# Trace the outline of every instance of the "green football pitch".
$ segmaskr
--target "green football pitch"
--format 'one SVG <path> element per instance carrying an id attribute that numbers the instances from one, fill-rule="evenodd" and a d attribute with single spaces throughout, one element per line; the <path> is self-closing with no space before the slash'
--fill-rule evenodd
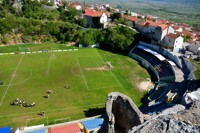
<path id="1" fill-rule="evenodd" d="M 138 106 L 141 105 L 140 99 L 144 96 L 145 92 L 138 89 L 136 84 L 150 77 L 149 76 L 148 72 L 144 69 L 135 61 L 127 56 L 119 55 L 97 49 L 88 49 L 82 48 L 77 51 L 55 52 L 25 54 L 5 55 L 0 55 L 0 81 L 3 81 L 3 85 L 0 85 L 0 126 L 12 126 L 16 127 L 21 126 L 28 126 L 38 124 L 47 124 L 45 125 L 74 120 L 86 117 L 91 114 L 98 115 L 105 106 L 108 93 L 115 91 L 123 93 L 131 97 L 132 99 Z M 9 104 L 17 98 L 22 99 L 29 103 L 35 102 L 36 106 L 32 107 L 13 106 Z M 43 97 L 49 89 L 54 92 L 47 98 Z M 110 70 L 106 63 L 108 60 L 113 65 L 112 69 Z M 45 112 L 45 116 L 38 116 L 38 112 Z"/>

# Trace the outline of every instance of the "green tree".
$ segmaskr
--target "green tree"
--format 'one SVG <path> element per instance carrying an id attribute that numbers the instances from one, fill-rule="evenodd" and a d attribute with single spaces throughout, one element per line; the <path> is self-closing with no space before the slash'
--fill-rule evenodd
<path id="1" fill-rule="evenodd" d="M 188 35 L 185 35 L 184 38 L 184 42 L 186 42 L 190 39 L 192 38 Z"/>
<path id="2" fill-rule="evenodd" d="M 98 42 L 98 38 L 99 32 L 97 29 L 90 29 L 87 31 L 83 32 L 81 39 L 80 37 L 80 42 L 78 42 L 85 45 L 83 46 L 87 46 L 95 44 Z"/>
<path id="3" fill-rule="evenodd" d="M 80 20 L 79 18 L 79 23 L 81 26 L 86 27 L 87 25 L 87 19 L 85 18 L 81 18 Z"/>

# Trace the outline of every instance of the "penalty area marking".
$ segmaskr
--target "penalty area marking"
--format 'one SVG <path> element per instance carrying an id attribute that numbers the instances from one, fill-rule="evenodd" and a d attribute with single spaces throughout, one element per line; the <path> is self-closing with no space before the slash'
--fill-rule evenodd
<path id="1" fill-rule="evenodd" d="M 108 77 L 113 75 L 108 74 L 104 74 L 103 70 L 100 70 L 103 76 Z M 97 67 L 101 67 L 101 65 L 99 65 L 96 61 Z M 111 70 L 104 70 L 109 72 Z M 105 67 L 104 65 L 103 67 Z"/>
<path id="2" fill-rule="evenodd" d="M 46 118 L 46 122 L 47 126 L 49 125 L 48 118 L 49 117 L 44 116 L 46 117 L 34 118 L 26 119 L 26 127 L 28 127 L 28 125 L 27 125 L 29 121 L 34 120 L 42 119 Z"/>
<path id="3" fill-rule="evenodd" d="M 84 78 L 82 76 L 74 72 L 75 67 L 79 65 L 77 64 L 75 65 L 73 65 L 71 69 L 71 73 L 80 78 Z"/>
<path id="4" fill-rule="evenodd" d="M 80 70 L 85 83 L 87 89 L 89 89 L 87 82 L 84 75 L 82 70 L 78 59 L 76 55 L 77 64 L 78 62 L 79 68 Z"/>
<path id="5" fill-rule="evenodd" d="M 10 87 L 15 75 L 22 60 L 24 55 L 22 55 L 20 59 L 14 72 L 12 75 L 12 77 L 6 89 L 6 92 L 5 92 L 1 101 L 0 106 L 1 106 L 3 102 L 8 91 Z"/>
<path id="6" fill-rule="evenodd" d="M 128 94 L 120 82 L 113 73 L 114 72 L 110 71 L 112 75 L 118 83 L 120 87 L 124 90 L 126 95 Z M 97 51 L 96 49 L 97 56 L 98 55 L 104 62 L 104 60 Z"/>
<path id="7" fill-rule="evenodd" d="M 10 86 L 14 86 L 25 82 L 31 78 L 32 76 L 32 70 L 30 69 L 23 69 L 29 71 L 30 72 L 29 77 L 28 77 L 22 81 L 14 83 L 15 84 L 10 84 Z M 6 71 L 12 70 L 15 69 L 15 68 L 11 69 L 8 69 L 4 71 L 0 72 L 0 74 Z M 7 85 L 1 85 L 0 87 L 3 86 L 9 86 Z M 20 69 L 22 69 L 21 67 Z M 19 69 L 18 68 L 18 70 L 19 70 Z"/>

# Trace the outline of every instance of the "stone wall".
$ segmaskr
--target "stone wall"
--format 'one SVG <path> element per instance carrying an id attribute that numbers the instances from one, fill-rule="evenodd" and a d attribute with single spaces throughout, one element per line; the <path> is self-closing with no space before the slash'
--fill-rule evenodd
<path id="1" fill-rule="evenodd" d="M 183 63 L 186 65 L 187 69 L 190 73 L 188 76 L 188 79 L 192 79 L 193 80 L 195 78 L 193 74 L 194 70 L 195 72 L 195 67 L 191 64 L 189 60 L 185 58 L 181 58 L 183 59 Z"/>

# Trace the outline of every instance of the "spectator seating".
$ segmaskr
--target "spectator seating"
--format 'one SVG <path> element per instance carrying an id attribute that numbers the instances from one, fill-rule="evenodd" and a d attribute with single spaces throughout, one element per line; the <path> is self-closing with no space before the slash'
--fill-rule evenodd
<path id="1" fill-rule="evenodd" d="M 169 63 L 168 62 L 159 60 L 157 57 L 150 53 L 140 48 L 136 47 L 136 48 L 132 50 L 132 54 L 136 54 L 138 56 L 142 58 L 148 62 L 154 67 L 158 74 L 160 78 L 164 77 L 173 76 L 174 74 L 174 73 Z"/>

